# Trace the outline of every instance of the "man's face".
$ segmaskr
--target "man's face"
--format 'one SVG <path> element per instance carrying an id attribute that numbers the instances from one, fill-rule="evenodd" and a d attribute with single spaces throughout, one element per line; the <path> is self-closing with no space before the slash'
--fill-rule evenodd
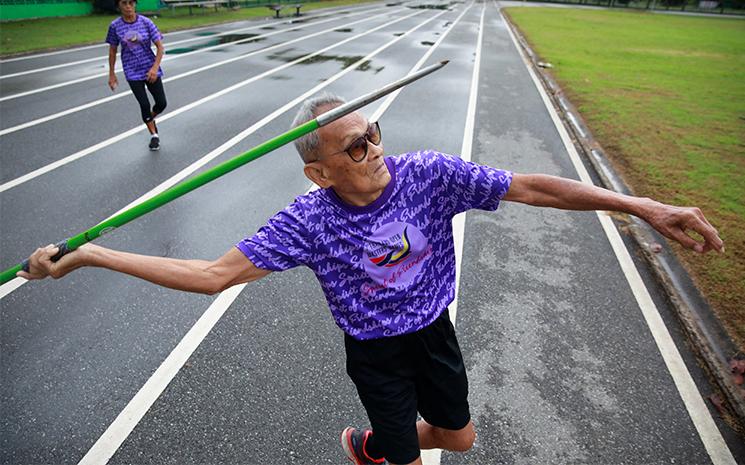
<path id="1" fill-rule="evenodd" d="M 134 13 L 134 12 L 136 8 L 136 2 L 132 0 L 121 0 L 119 1 L 118 2 L 118 7 L 121 13 L 124 14 L 129 14 Z"/>
<path id="2" fill-rule="evenodd" d="M 332 187 L 341 196 L 373 194 L 383 190 L 390 180 L 390 175 L 384 162 L 382 144 L 376 146 L 371 143 L 367 142 L 367 155 L 361 162 L 355 162 L 345 151 L 356 139 L 366 134 L 368 127 L 368 121 L 359 113 L 355 112 L 319 129 L 318 134 L 320 140 L 318 157 L 318 161 L 305 166 L 316 165 L 323 178 L 322 183 L 312 179 L 322 187 Z M 332 108 L 320 108 L 322 113 Z"/>

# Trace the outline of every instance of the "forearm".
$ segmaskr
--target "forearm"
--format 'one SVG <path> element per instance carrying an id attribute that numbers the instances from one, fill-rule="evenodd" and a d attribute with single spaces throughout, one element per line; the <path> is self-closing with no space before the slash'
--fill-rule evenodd
<path id="1" fill-rule="evenodd" d="M 597 210 L 618 211 L 645 218 L 647 210 L 655 203 L 652 199 L 629 196 L 588 184 L 572 180 L 551 176 L 537 174 L 539 175 L 523 175 L 522 183 L 527 184 L 522 188 L 526 193 L 522 199 L 515 199 L 530 205 L 570 210 Z"/>
<path id="2" fill-rule="evenodd" d="M 156 46 L 156 55 L 155 60 L 153 66 L 153 68 L 157 70 L 159 67 L 161 63 L 162 59 L 164 55 L 164 48 L 161 42 L 158 42 Z"/>
<path id="3" fill-rule="evenodd" d="M 537 206 L 573 210 L 602 210 L 624 212 L 642 218 L 664 236 L 677 241 L 687 248 L 703 253 L 711 250 L 724 251 L 724 244 L 715 228 L 707 220 L 699 208 L 693 207 L 681 207 L 663 204 L 653 199 L 629 196 L 617 193 L 588 184 L 552 176 L 537 174 L 526 175 L 514 173 L 511 186 L 503 199 Z M 689 231 L 693 231 L 702 236 L 703 241 L 688 235 Z"/>
<path id="4" fill-rule="evenodd" d="M 223 287 L 219 276 L 210 269 L 213 262 L 202 260 L 188 260 L 140 255 L 97 247 L 91 250 L 86 251 L 83 261 L 84 265 L 104 268 L 123 273 L 146 280 L 155 284 L 179 290 L 209 294 L 213 294 L 220 291 Z"/>
<path id="5" fill-rule="evenodd" d="M 272 271 L 258 268 L 238 248 L 232 248 L 221 257 L 214 261 L 196 260 L 187 260 L 147 256 L 111 250 L 89 243 L 65 255 L 55 262 L 51 260 L 59 250 L 56 246 L 52 245 L 37 249 L 29 258 L 29 269 L 19 271 L 18 276 L 30 280 L 43 279 L 47 277 L 59 279 L 76 269 L 87 266 L 100 267 L 127 274 L 146 280 L 158 285 L 180 290 L 209 294 L 214 294 L 234 285 L 256 281 Z"/>
<path id="6" fill-rule="evenodd" d="M 115 70 L 116 60 L 117 53 L 116 48 L 110 47 L 109 52 L 109 74 L 111 75 L 115 74 Z"/>

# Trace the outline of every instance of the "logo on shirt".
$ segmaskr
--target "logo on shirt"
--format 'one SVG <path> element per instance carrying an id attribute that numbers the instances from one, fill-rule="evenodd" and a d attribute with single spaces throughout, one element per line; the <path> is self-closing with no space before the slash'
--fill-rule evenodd
<path id="1" fill-rule="evenodd" d="M 382 226 L 366 239 L 363 254 L 363 265 L 367 273 L 373 280 L 375 284 L 363 284 L 362 289 L 363 294 L 369 295 L 386 288 L 403 288 L 412 283 L 420 271 L 424 262 L 432 253 L 431 247 L 426 238 L 415 226 L 402 222 L 393 222 Z"/>
<path id="2" fill-rule="evenodd" d="M 124 44 L 125 42 L 129 48 L 133 47 L 137 45 L 141 42 L 141 38 L 138 32 L 134 30 L 128 30 L 124 36 Z"/>
<path id="3" fill-rule="evenodd" d="M 410 241 L 407 235 L 408 224 L 402 233 L 390 238 L 390 241 L 398 248 L 378 257 L 370 257 L 369 260 L 377 266 L 380 267 L 382 266 L 391 267 L 395 266 L 410 256 L 411 248 Z M 377 249 L 381 252 L 383 252 L 390 247 L 383 247 Z"/>

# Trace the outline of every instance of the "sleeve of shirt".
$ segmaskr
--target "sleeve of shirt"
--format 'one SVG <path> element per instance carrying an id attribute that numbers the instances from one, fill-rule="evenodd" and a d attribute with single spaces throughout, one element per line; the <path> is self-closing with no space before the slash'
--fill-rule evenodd
<path id="1" fill-rule="evenodd" d="M 302 212 L 296 204 L 292 204 L 275 215 L 252 236 L 244 239 L 236 244 L 237 248 L 259 268 L 274 271 L 283 271 L 308 263 L 311 250 L 310 242 L 306 238 Z"/>
<path id="2" fill-rule="evenodd" d="M 432 166 L 437 172 L 432 174 L 439 178 L 438 182 L 443 188 L 443 198 L 439 199 L 443 212 L 448 215 L 452 216 L 471 209 L 478 209 L 492 211 L 497 209 L 501 201 L 508 191 L 512 180 L 513 172 L 494 168 L 487 166 L 465 161 L 458 157 L 439 153 L 434 153 L 436 159 Z"/>
<path id="3" fill-rule="evenodd" d="M 105 42 L 115 47 L 119 45 L 119 38 L 116 32 L 116 30 L 113 24 L 113 23 L 109 25 L 109 27 L 108 32 L 106 37 Z"/>
<path id="4" fill-rule="evenodd" d="M 155 42 L 163 39 L 163 37 L 156 25 L 150 20 L 148 18 L 148 29 L 151 42 Z"/>

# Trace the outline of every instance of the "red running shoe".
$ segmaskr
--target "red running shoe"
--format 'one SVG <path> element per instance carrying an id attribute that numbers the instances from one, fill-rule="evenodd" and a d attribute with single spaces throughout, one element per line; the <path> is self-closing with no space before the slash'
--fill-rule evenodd
<path id="1" fill-rule="evenodd" d="M 376 459 L 369 457 L 365 451 L 365 445 L 368 439 L 372 434 L 372 430 L 359 431 L 352 427 L 346 427 L 341 434 L 341 444 L 348 459 L 355 465 L 379 465 L 387 463 L 384 458 Z"/>

